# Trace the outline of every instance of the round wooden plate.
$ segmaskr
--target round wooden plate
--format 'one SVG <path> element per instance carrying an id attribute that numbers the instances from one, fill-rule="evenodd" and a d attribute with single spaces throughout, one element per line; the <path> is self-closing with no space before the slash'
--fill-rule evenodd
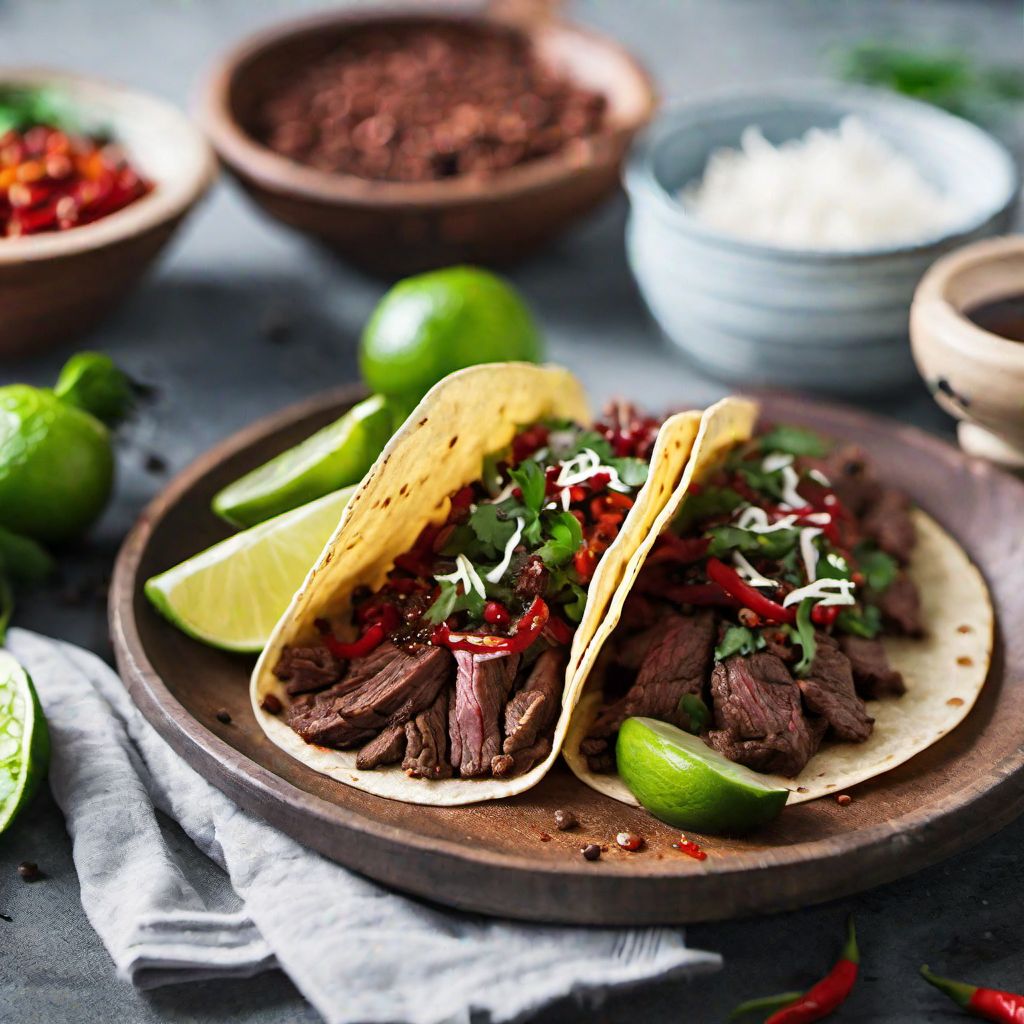
<path id="1" fill-rule="evenodd" d="M 329 857 L 393 887 L 458 908 L 531 920 L 613 925 L 695 922 L 791 908 L 859 891 L 917 870 L 990 835 L 1024 810 L 1024 754 L 1020 727 L 1024 714 L 1024 589 L 1024 485 L 925 433 L 857 412 L 782 396 L 763 400 L 768 418 L 809 424 L 829 434 L 861 443 L 873 454 L 882 475 L 904 489 L 962 541 L 989 581 L 999 622 L 1011 625 L 1009 635 L 998 634 L 991 674 L 978 704 L 961 727 L 908 763 L 855 789 L 848 807 L 826 799 L 787 809 L 773 825 L 744 840 L 699 837 L 709 854 L 701 863 L 671 849 L 678 834 L 641 811 L 604 798 L 578 782 L 561 763 L 532 791 L 504 802 L 461 808 L 422 807 L 376 798 L 314 773 L 268 741 L 250 714 L 247 687 L 251 660 L 203 647 L 161 620 L 143 596 L 143 581 L 223 537 L 228 532 L 209 510 L 217 489 L 330 421 L 360 396 L 352 391 L 320 396 L 261 422 L 221 444 L 182 473 L 145 511 L 119 554 L 111 592 L 110 619 L 118 664 L 131 695 L 149 721 L 193 767 L 244 807 Z M 616 848 L 613 836 L 624 828 L 644 835 L 647 849 L 631 855 Z M 582 824 L 572 832 L 555 831 L 552 812 L 571 808 Z M 579 849 L 591 841 L 607 847 L 599 862 L 584 861 Z M 215 718 L 222 707 L 231 713 L 230 725 Z"/>

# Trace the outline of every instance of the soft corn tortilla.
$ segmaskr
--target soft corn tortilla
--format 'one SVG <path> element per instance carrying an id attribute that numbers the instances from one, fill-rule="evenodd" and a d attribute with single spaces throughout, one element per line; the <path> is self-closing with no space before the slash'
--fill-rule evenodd
<path id="1" fill-rule="evenodd" d="M 443 521 L 450 510 L 449 494 L 480 478 L 484 456 L 509 445 L 519 427 L 544 418 L 566 418 L 585 424 L 592 422 L 580 382 L 563 368 L 507 363 L 473 367 L 451 375 L 430 391 L 383 451 L 345 509 L 337 529 L 273 633 L 252 675 L 250 693 L 254 715 L 269 738 L 299 761 L 343 783 L 385 797 L 429 805 L 457 805 L 513 795 L 532 787 L 544 776 L 558 754 L 568 724 L 570 684 L 637 547 L 677 488 L 690 456 L 700 420 L 699 413 L 678 413 L 663 424 L 651 459 L 649 475 L 615 541 L 602 558 L 588 590 L 588 602 L 574 639 L 567 667 L 562 716 L 557 724 L 551 756 L 528 772 L 513 779 L 410 779 L 396 764 L 362 772 L 356 768 L 357 750 L 341 751 L 305 743 L 282 719 L 261 709 L 265 695 L 274 694 L 287 706 L 290 700 L 273 671 L 286 645 L 316 643 L 315 618 L 347 622 L 353 590 L 359 586 L 380 587 L 397 556 L 409 549 L 426 525 Z"/>
<path id="2" fill-rule="evenodd" d="M 876 720 L 872 734 L 865 743 L 837 743 L 826 741 L 796 779 L 764 774 L 763 781 L 791 790 L 789 805 L 844 791 L 905 762 L 952 731 L 970 712 L 986 679 L 992 654 L 994 615 L 987 587 L 980 573 L 954 539 L 923 511 L 916 510 L 914 515 L 919 537 L 908 570 L 919 588 L 928 635 L 922 639 L 889 636 L 883 640 L 892 665 L 903 673 L 908 691 L 902 696 L 867 702 L 867 712 Z M 564 756 L 575 774 L 595 790 L 628 804 L 639 803 L 617 775 L 593 773 L 578 748 L 602 706 L 602 668 L 599 653 L 620 619 L 625 599 L 659 533 L 674 519 L 691 481 L 700 481 L 714 468 L 727 448 L 750 438 L 756 419 L 757 406 L 742 400 L 728 399 L 707 411 L 691 462 L 676 493 L 661 512 L 650 535 L 637 547 L 608 613 L 595 635 L 590 677 L 578 700 L 563 748 Z"/>

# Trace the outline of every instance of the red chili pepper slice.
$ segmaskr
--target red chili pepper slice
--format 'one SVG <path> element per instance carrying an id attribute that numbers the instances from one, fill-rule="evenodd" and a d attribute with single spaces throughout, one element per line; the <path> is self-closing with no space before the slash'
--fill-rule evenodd
<path id="1" fill-rule="evenodd" d="M 807 1024 L 820 1020 L 838 1008 L 848 997 L 858 976 L 860 958 L 852 917 L 848 923 L 847 939 L 840 958 L 827 975 L 813 986 L 796 1002 L 771 1015 L 764 1024 Z"/>
<path id="2" fill-rule="evenodd" d="M 706 567 L 708 577 L 739 602 L 764 618 L 777 623 L 796 623 L 796 609 L 784 607 L 766 597 L 755 588 L 746 583 L 735 571 L 716 558 L 709 558 Z"/>
<path id="3" fill-rule="evenodd" d="M 331 632 L 323 633 L 323 640 L 325 644 L 338 659 L 349 660 L 366 656 L 378 647 L 386 637 L 386 630 L 383 622 L 378 621 L 369 627 L 356 641 L 348 643 L 338 641 Z"/>
<path id="4" fill-rule="evenodd" d="M 597 556 L 594 551 L 587 547 L 582 547 L 577 551 L 573 557 L 573 565 L 582 583 L 586 583 L 591 580 L 596 569 L 598 561 Z"/>
<path id="5" fill-rule="evenodd" d="M 549 610 L 545 601 L 537 595 L 526 612 L 520 618 L 512 635 L 507 637 L 489 634 L 452 631 L 445 622 L 434 630 L 431 639 L 433 644 L 454 650 L 478 653 L 523 653 L 541 633 L 549 619 Z"/>
<path id="6" fill-rule="evenodd" d="M 1024 995 L 969 984 L 941 977 L 931 972 L 926 964 L 920 968 L 923 977 L 960 1006 L 987 1020 L 1009 1024 L 1024 1024 Z"/>
<path id="7" fill-rule="evenodd" d="M 566 646 L 571 645 L 576 630 L 557 615 L 552 614 L 549 618 L 546 627 L 547 632 L 556 643 Z"/>

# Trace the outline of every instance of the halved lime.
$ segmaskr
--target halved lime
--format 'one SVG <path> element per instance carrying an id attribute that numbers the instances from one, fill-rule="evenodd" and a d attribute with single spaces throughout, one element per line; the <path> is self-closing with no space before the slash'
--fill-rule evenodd
<path id="1" fill-rule="evenodd" d="M 213 511 L 230 523 L 243 528 L 255 525 L 360 480 L 376 459 L 396 428 L 401 411 L 381 395 L 374 395 L 355 406 L 336 421 L 232 483 L 218 493 L 213 500 Z"/>
<path id="2" fill-rule="evenodd" d="M 697 737 L 668 724 L 647 718 L 630 718 L 624 722 L 617 739 L 616 758 L 620 776 L 639 802 L 656 817 L 677 828 L 713 834 L 746 832 L 773 819 L 780 813 L 788 798 L 788 790 L 769 786 L 756 773 L 721 756 Z"/>
<path id="3" fill-rule="evenodd" d="M 264 647 L 272 631 L 336 527 L 354 488 L 347 488 L 325 496 L 229 538 L 150 579 L 145 584 L 145 594 L 160 613 L 183 632 L 211 646 L 235 652 L 257 653 Z"/>
<path id="4" fill-rule="evenodd" d="M 18 813 L 30 800 L 47 770 L 50 748 L 46 722 L 29 676 L 10 654 L 0 650 L 0 833 L 4 832 Z"/>

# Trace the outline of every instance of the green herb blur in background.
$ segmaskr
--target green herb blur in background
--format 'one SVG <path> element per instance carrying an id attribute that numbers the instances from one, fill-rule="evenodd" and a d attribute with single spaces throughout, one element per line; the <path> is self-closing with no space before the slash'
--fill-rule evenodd
<path id="1" fill-rule="evenodd" d="M 46 125 L 71 132 L 78 131 L 77 119 L 63 94 L 55 89 L 10 85 L 0 85 L 0 136 L 9 131 L 23 131 L 37 125 Z"/>
<path id="2" fill-rule="evenodd" d="M 848 81 L 886 88 L 940 107 L 960 116 L 987 124 L 1005 114 L 1024 99 L 1024 70 L 1016 67 L 982 66 L 961 50 L 950 48 L 926 50 L 877 41 L 865 41 L 837 55 L 839 75 Z"/>

